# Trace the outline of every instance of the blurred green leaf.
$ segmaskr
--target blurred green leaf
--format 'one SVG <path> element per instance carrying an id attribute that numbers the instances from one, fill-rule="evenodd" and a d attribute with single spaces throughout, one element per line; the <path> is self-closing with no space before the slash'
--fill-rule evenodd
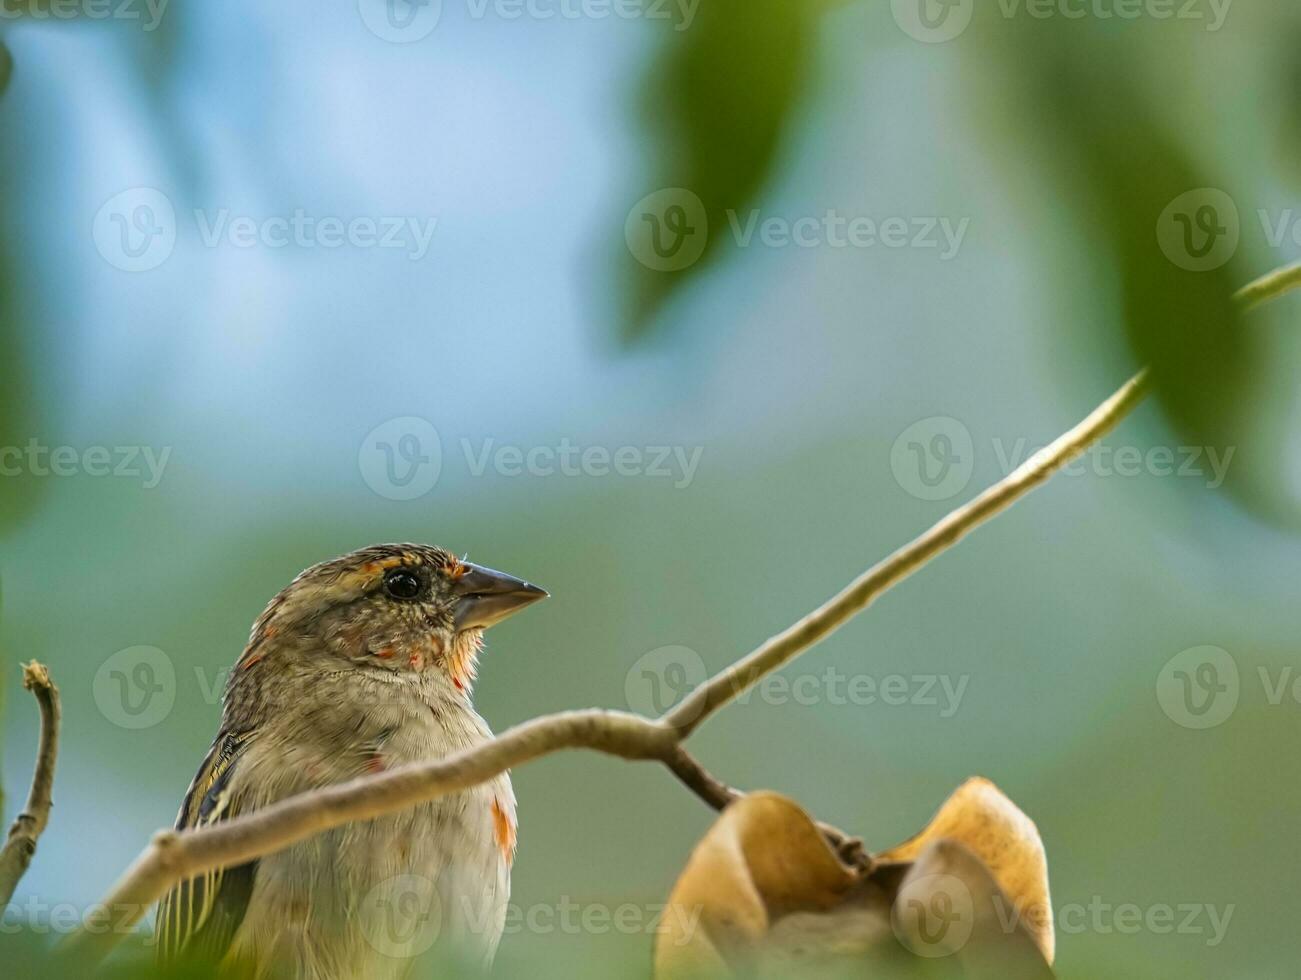
<path id="1" fill-rule="evenodd" d="M 628 306 L 621 326 L 623 342 L 637 341 L 648 332 L 660 307 L 717 256 L 730 210 L 741 210 L 755 199 L 774 165 L 809 80 L 819 17 L 838 0 L 714 0 L 700 5 L 694 23 L 673 31 L 642 85 L 642 112 L 655 153 L 641 186 L 624 230 L 628 248 L 617 248 Z"/>
<path id="2" fill-rule="evenodd" d="M 1030 118 L 1021 120 L 1023 130 L 1049 151 L 1064 203 L 1073 202 L 1094 232 L 1089 245 L 1101 242 L 1119 286 L 1123 334 L 1139 363 L 1150 364 L 1157 397 L 1182 437 L 1193 445 L 1221 449 L 1240 445 L 1259 376 L 1260 333 L 1247 324 L 1233 294 L 1266 269 L 1252 269 L 1242 260 L 1242 214 L 1224 177 L 1209 170 L 1196 156 L 1192 136 L 1173 129 L 1138 61 L 1106 31 L 1064 31 L 1036 24 L 1017 33 L 1013 50 L 1001 49 L 1028 98 Z M 1232 467 L 1228 486 L 1249 497 L 1241 467 Z"/>

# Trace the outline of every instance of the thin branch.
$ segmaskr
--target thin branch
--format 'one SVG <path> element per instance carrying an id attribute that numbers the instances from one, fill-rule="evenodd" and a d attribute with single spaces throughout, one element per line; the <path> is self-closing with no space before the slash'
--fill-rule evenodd
<path id="1" fill-rule="evenodd" d="M 678 779 L 708 805 L 719 811 L 743 797 L 744 793 L 722 782 L 707 771 L 690 753 L 678 745 L 662 761 Z M 819 822 L 817 825 L 830 845 L 846 864 L 864 873 L 871 870 L 873 862 L 862 841 L 828 824 Z"/>
<path id="2" fill-rule="evenodd" d="M 525 722 L 474 748 L 431 763 L 409 765 L 285 799 L 247 815 L 200 830 L 159 831 L 99 906 L 113 913 L 119 928 L 92 933 L 84 929 L 69 936 L 64 950 L 76 958 L 97 961 L 123 937 L 122 929 L 133 924 L 175 884 L 209 869 L 236 865 L 279 850 L 307 837 L 350 822 L 373 818 L 480 784 L 513 767 L 565 749 L 589 749 L 630 760 L 668 759 L 677 745 L 673 732 L 661 723 L 626 713 L 594 709 L 553 715 Z"/>
<path id="3" fill-rule="evenodd" d="M 658 721 L 625 713 L 591 710 L 547 716 L 521 724 L 476 747 L 440 760 L 412 765 L 295 796 L 233 820 L 200 830 L 160 831 L 113 888 L 102 904 L 129 926 L 174 885 L 207 870 L 243 863 L 342 824 L 381 816 L 482 783 L 513 767 L 565 749 L 585 748 L 630 760 L 658 760 L 710 805 L 721 808 L 740 794 L 708 774 L 680 745 L 710 714 L 838 628 L 878 597 L 1044 482 L 1108 433 L 1144 399 L 1150 388 L 1146 369 L 1136 375 L 1079 424 L 998 483 L 864 574 L 836 597 L 701 686 Z M 83 930 L 70 936 L 64 949 L 79 957 L 98 959 L 122 937 L 121 928 L 93 934 Z M 1260 303 L 1301 283 L 1301 272 L 1282 271 L 1246 288 L 1238 298 L 1245 303 Z M 864 867 L 870 861 L 859 843 L 830 828 L 823 828 L 845 859 Z"/>
<path id="4" fill-rule="evenodd" d="M 5 845 L 0 851 L 0 908 L 8 904 L 18 884 L 30 865 L 39 838 L 47 826 L 52 803 L 52 788 L 58 749 L 58 740 L 61 712 L 58 690 L 51 680 L 47 668 L 35 660 L 24 666 L 24 688 L 33 692 L 40 710 L 41 725 L 33 777 L 25 809 L 17 816 L 9 831 Z"/>
<path id="5" fill-rule="evenodd" d="M 1267 302 L 1280 297 L 1293 290 L 1301 287 L 1301 262 L 1270 273 L 1243 288 L 1234 297 L 1249 311 Z"/>
<path id="6" fill-rule="evenodd" d="M 663 718 L 685 739 L 718 709 L 831 633 L 869 605 L 878 596 L 913 573 L 1052 476 L 1116 426 L 1148 394 L 1148 381 L 1146 369 L 1135 376 L 1081 423 L 968 504 L 950 513 L 925 533 L 866 572 L 836 597 L 693 691 Z"/>
<path id="7" fill-rule="evenodd" d="M 871 602 L 1050 478 L 1112 430 L 1145 399 L 1150 390 L 1150 377 L 1145 367 L 1082 422 L 968 504 L 952 512 L 925 533 L 877 564 L 834 598 L 692 692 L 663 718 L 686 738 L 715 711 L 831 633 L 867 607 Z M 1233 298 L 1246 309 L 1252 309 L 1301 287 L 1301 263 L 1271 272 L 1243 288 Z"/>
<path id="8" fill-rule="evenodd" d="M 689 753 L 678 744 L 664 761 L 668 769 L 688 788 L 709 806 L 720 812 L 728 805 L 744 796 L 745 794 L 725 784 L 713 776 Z"/>

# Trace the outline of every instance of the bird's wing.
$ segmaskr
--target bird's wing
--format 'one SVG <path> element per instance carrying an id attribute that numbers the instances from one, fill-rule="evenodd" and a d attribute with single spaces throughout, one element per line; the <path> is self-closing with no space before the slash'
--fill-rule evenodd
<path id="1" fill-rule="evenodd" d="M 159 959 L 165 963 L 193 957 L 212 964 L 223 957 L 244 917 L 252 890 L 257 861 L 235 867 L 205 872 L 176 886 L 160 901 L 156 923 Z M 231 780 L 246 746 L 246 737 L 224 733 L 218 737 L 202 764 L 182 804 L 176 825 L 177 830 L 209 826 L 238 815 L 241 801 L 231 791 Z"/>

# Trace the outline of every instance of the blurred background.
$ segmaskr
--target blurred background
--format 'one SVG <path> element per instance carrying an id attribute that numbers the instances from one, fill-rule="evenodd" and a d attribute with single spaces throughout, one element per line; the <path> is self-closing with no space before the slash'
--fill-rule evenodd
<path id="1" fill-rule="evenodd" d="M 967 775 L 990 776 L 1037 822 L 1049 849 L 1061 977 L 1289 976 L 1301 951 L 1288 915 L 1301 790 L 1286 761 L 1301 752 L 1297 603 L 1301 477 L 1296 299 L 1239 317 L 1232 290 L 1301 256 L 1297 155 L 1301 142 L 1301 13 L 1289 5 L 1227 0 L 896 0 L 892 3 L 767 0 L 468 0 L 206 5 L 118 0 L 68 7 L 6 2 L 0 231 L 0 493 L 5 821 L 27 792 L 37 712 L 20 685 L 20 660 L 46 661 L 63 692 L 65 720 L 53 821 L 3 923 L 53 936 L 52 910 L 92 904 L 175 810 L 217 726 L 223 680 L 263 605 L 304 566 L 380 540 L 433 542 L 546 586 L 553 599 L 491 632 L 475 701 L 496 730 L 560 708 L 601 706 L 657 713 L 1072 426 L 1144 363 L 1153 363 L 1159 394 L 1090 455 L 702 729 L 692 744 L 705 765 L 736 786 L 780 790 L 880 850 L 912 834 Z M 655 911 L 712 815 L 659 769 L 573 753 L 515 772 L 522 830 L 513 887 L 520 920 L 502 941 L 497 975 L 647 976 Z M 612 910 L 631 904 L 621 928 L 565 908 Z"/>

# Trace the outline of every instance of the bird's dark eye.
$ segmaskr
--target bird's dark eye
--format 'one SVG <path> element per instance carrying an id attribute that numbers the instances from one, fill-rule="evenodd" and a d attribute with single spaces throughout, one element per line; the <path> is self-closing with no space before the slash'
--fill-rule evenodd
<path id="1" fill-rule="evenodd" d="M 417 574 L 409 570 L 399 569 L 390 572 L 385 578 L 384 583 L 385 591 L 392 597 L 397 599 L 408 600 L 418 597 L 423 589 L 423 582 Z"/>

